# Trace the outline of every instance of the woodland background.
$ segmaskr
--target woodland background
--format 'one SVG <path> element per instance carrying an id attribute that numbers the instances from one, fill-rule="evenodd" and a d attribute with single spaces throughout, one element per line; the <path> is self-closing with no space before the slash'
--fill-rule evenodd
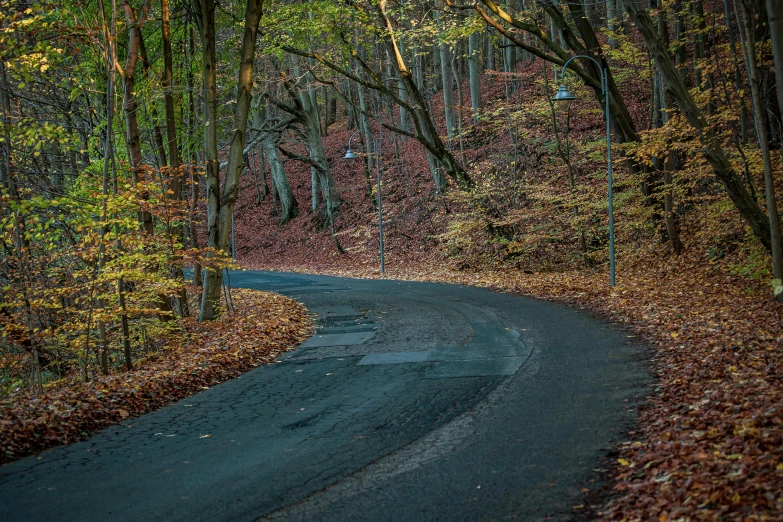
<path id="1" fill-rule="evenodd" d="M 783 256 L 777 198 L 783 188 L 783 81 L 783 5 L 772 0 L 613 0 L 413 1 L 113 0 L 56 2 L 12 0 L 0 12 L 0 328 L 0 434 L 4 460 L 86 436 L 89 432 L 271 359 L 306 336 L 311 326 L 298 304 L 270 296 L 233 296 L 225 270 L 236 266 L 378 277 L 378 203 L 382 203 L 386 277 L 460 282 L 566 301 L 623 324 L 654 348 L 653 370 L 660 380 L 627 443 L 607 463 L 614 497 L 587 500 L 574 511 L 609 519 L 775 519 L 783 515 L 783 365 L 781 333 Z M 609 237 L 602 72 L 590 59 L 575 59 L 561 75 L 562 65 L 574 55 L 590 55 L 606 69 L 613 152 L 617 287 L 608 286 Z M 550 101 L 561 81 L 579 98 L 564 111 Z M 241 316 L 250 325 L 242 334 L 228 328 Z M 342 159 L 350 145 L 359 160 Z M 151 396 L 133 396 L 143 386 Z"/>

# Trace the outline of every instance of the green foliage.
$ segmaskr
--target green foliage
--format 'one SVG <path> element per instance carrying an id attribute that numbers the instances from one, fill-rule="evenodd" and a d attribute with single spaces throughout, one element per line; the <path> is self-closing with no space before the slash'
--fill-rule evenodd
<path id="1" fill-rule="evenodd" d="M 278 59 L 283 59 L 282 47 L 286 45 L 309 50 L 315 43 L 324 55 L 336 50 L 338 56 L 351 47 L 348 42 L 353 39 L 352 35 L 358 30 L 367 36 L 375 31 L 367 12 L 353 8 L 346 4 L 325 0 L 317 0 L 312 2 L 285 4 L 267 12 L 261 20 L 261 30 L 262 46 L 265 55 L 275 55 Z"/>
<path id="2" fill-rule="evenodd" d="M 137 356 L 145 356 L 170 341 L 179 329 L 177 322 L 159 320 L 169 314 L 160 310 L 162 296 L 169 299 L 182 293 L 184 281 L 173 277 L 176 268 L 188 265 L 197 259 L 207 266 L 218 266 L 225 258 L 218 257 L 209 265 L 203 253 L 186 251 L 163 225 L 151 236 L 140 231 L 137 216 L 140 207 L 149 209 L 161 224 L 180 221 L 186 210 L 165 199 L 165 188 L 157 184 L 144 182 L 137 184 L 125 183 L 117 196 L 105 196 L 87 184 L 78 185 L 70 195 L 53 198 L 38 196 L 26 191 L 21 199 L 12 199 L 6 192 L 2 196 L 2 212 L 0 216 L 0 243 L 5 253 L 1 273 L 3 287 L 0 293 L 0 352 L 5 370 L 4 383 L 13 387 L 31 375 L 25 362 L 33 345 L 44 360 L 44 375 L 54 379 L 64 377 L 78 368 L 86 377 L 97 370 L 100 352 L 105 350 L 113 367 L 121 363 L 122 333 L 118 325 L 122 314 L 128 318 L 131 328 L 130 335 Z M 104 346 L 99 346 L 99 330 L 102 325 L 106 333 Z M 118 288 L 125 296 L 125 307 L 120 306 Z"/>

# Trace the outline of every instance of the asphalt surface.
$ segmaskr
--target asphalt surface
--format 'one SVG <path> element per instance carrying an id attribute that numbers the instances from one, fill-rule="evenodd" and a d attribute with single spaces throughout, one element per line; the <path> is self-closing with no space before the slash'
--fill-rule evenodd
<path id="1" fill-rule="evenodd" d="M 627 334 L 584 314 L 556 304 L 454 285 L 342 279 L 310 275 L 245 272 L 231 274 L 231 285 L 275 291 L 298 299 L 317 315 L 318 333 L 273 365 L 260 368 L 163 409 L 110 428 L 81 443 L 54 449 L 0 468 L 0 521 L 388 521 L 569 520 L 605 455 L 632 422 L 649 380 L 642 349 Z"/>

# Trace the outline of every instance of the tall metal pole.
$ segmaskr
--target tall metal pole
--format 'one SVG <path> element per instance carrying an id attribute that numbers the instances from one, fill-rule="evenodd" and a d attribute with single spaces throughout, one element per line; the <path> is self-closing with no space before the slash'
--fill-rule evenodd
<path id="1" fill-rule="evenodd" d="M 381 144 L 379 139 L 375 139 L 376 160 L 377 182 L 377 200 L 379 216 L 379 241 L 380 263 L 380 270 L 383 275 L 385 272 L 384 252 L 383 233 L 383 214 L 382 209 L 381 186 L 380 155 L 380 150 Z"/>
<path id="2" fill-rule="evenodd" d="M 570 62 L 577 58 L 583 58 L 591 60 L 598 68 L 601 72 L 601 87 L 605 102 L 606 137 L 607 145 L 607 169 L 608 191 L 609 232 L 610 252 L 610 286 L 615 287 L 615 241 L 613 207 L 613 194 L 612 173 L 610 113 L 610 107 L 608 81 L 608 70 L 599 62 L 594 58 L 586 55 L 578 55 L 570 58 L 563 64 L 561 75 L 562 84 L 557 93 L 551 100 L 561 102 L 574 100 L 575 98 L 567 89 L 564 83 L 565 77 L 565 72 Z M 557 75 L 555 70 L 555 79 L 557 82 Z"/>

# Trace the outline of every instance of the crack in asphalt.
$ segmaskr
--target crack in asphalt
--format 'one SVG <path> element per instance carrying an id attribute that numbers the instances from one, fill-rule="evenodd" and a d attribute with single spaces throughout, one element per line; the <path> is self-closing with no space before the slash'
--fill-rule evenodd
<path id="1" fill-rule="evenodd" d="M 379 489 L 398 475 L 411 472 L 459 449 L 475 428 L 476 419 L 499 401 L 509 390 L 509 382 L 507 381 L 497 386 L 479 403 L 444 425 L 430 432 L 406 446 L 369 464 L 361 470 L 322 490 L 318 491 L 297 503 L 283 508 L 256 519 L 256 522 L 286 520 L 306 520 L 327 510 L 333 505 L 350 497 Z"/>

